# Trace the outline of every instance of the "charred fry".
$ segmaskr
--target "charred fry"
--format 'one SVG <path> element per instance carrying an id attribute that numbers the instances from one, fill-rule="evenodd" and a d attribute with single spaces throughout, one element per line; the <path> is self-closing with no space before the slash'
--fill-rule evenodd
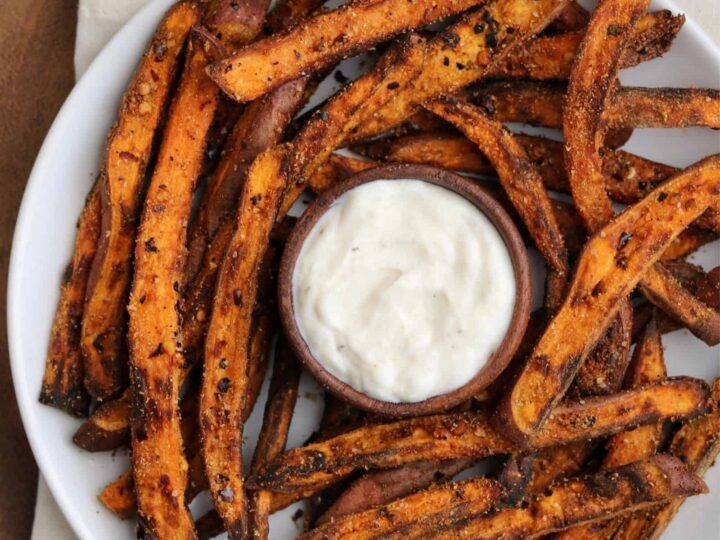
<path id="1" fill-rule="evenodd" d="M 85 205 L 78 221 L 75 243 L 72 259 L 66 270 L 60 292 L 60 296 L 52 327 L 44 376 L 39 399 L 43 403 L 65 411 L 75 416 L 87 416 L 90 399 L 83 385 L 83 375 L 84 367 L 80 348 L 81 328 L 85 294 L 90 267 L 96 252 L 100 233 L 101 215 L 100 185 L 97 180 L 86 200 Z"/>
<path id="2" fill-rule="evenodd" d="M 141 196 L 145 171 L 155 136 L 161 121 L 180 55 L 190 29 L 198 22 L 199 7 L 191 2 L 181 2 L 171 9 L 161 23 L 123 99 L 118 120 L 109 137 L 101 177 L 102 225 L 99 244 L 90 272 L 83 316 L 81 345 L 85 363 L 85 386 L 91 395 L 99 399 L 109 398 L 121 391 L 127 379 L 127 353 L 125 343 L 126 319 L 126 306 L 132 274 L 132 259 L 136 228 L 142 201 Z"/>
<path id="3" fill-rule="evenodd" d="M 128 389 L 121 397 L 103 404 L 97 409 L 87 421 L 83 423 L 73 437 L 73 442 L 78 446 L 88 451 L 95 452 L 113 450 L 130 442 L 131 397 Z"/>
<path id="4" fill-rule="evenodd" d="M 284 451 L 291 419 L 295 405 L 300 375 L 300 367 L 292 356 L 285 343 L 281 342 L 275 360 L 275 364 L 263 420 L 263 427 L 260 433 L 253 457 L 251 472 L 258 471 Z M 249 515 L 250 525 L 249 530 L 250 538 L 267 539 L 269 530 L 268 521 L 272 500 L 271 492 L 261 490 L 250 494 Z"/>
<path id="5" fill-rule="evenodd" d="M 511 391 L 504 399 L 500 409 L 499 424 L 514 439 L 530 438 L 564 394 L 574 375 L 591 348 L 596 343 L 644 272 L 656 261 L 674 238 L 715 200 L 720 189 L 720 156 L 711 156 L 685 170 L 617 217 L 589 240 L 580 258 L 571 288 L 563 305 L 536 347 Z M 578 325 L 580 320 L 592 320 L 594 324 Z"/>
<path id="6" fill-rule="evenodd" d="M 371 1 L 365 0 L 355 0 L 335 10 L 315 15 L 303 24 L 278 35 L 272 36 L 246 47 L 234 55 L 212 66 L 208 73 L 225 92 L 240 103 L 254 99 L 286 82 L 313 71 L 317 71 L 345 57 L 361 52 L 390 37 L 467 9 L 474 4 L 474 0 L 421 0 L 410 5 L 394 0 Z M 357 33 L 352 22 L 363 20 L 363 33 Z M 271 57 L 273 61 L 270 66 L 266 59 Z"/>
<path id="7" fill-rule="evenodd" d="M 419 461 L 476 457 L 508 453 L 518 447 L 492 428 L 487 414 L 475 412 L 431 416 L 360 428 L 332 439 L 288 451 L 249 481 L 251 488 L 265 488 L 277 491 L 306 491 L 339 479 L 359 467 L 376 468 L 392 468 Z M 706 385 L 696 380 L 679 378 L 636 390 L 631 390 L 610 396 L 604 396 L 557 408 L 533 441 L 536 447 L 551 446 L 613 434 L 631 426 L 653 423 L 668 417 L 692 417 L 705 411 L 708 392 Z"/>

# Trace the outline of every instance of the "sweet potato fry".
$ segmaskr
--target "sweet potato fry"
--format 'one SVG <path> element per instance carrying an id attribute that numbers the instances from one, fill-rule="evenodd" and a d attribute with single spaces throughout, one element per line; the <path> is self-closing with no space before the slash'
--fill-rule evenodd
<path id="1" fill-rule="evenodd" d="M 321 166 L 317 168 L 308 181 L 308 186 L 314 193 L 320 193 L 328 189 L 339 180 L 346 178 L 356 173 L 378 165 L 377 163 L 370 161 L 364 161 L 337 154 L 332 154 Z"/>
<path id="2" fill-rule="evenodd" d="M 215 510 L 210 510 L 195 521 L 195 525 L 198 540 L 209 540 L 214 537 L 218 536 L 224 532 L 224 525 L 220 517 Z"/>
<path id="3" fill-rule="evenodd" d="M 235 49 L 255 39 L 262 29 L 267 9 L 270 4 L 269 0 L 214 0 L 209 2 L 203 17 L 203 25 L 214 33 L 231 52 Z"/>
<path id="4" fill-rule="evenodd" d="M 644 199 L 621 214 L 589 240 L 580 258 L 568 297 L 536 347 L 511 391 L 504 399 L 497 418 L 499 426 L 515 440 L 532 437 L 554 406 L 563 396 L 579 367 L 646 270 L 652 266 L 672 240 L 714 201 L 720 191 L 720 155 L 705 159 L 690 167 L 652 192 Z"/>
<path id="5" fill-rule="evenodd" d="M 159 537 L 190 537 L 194 535 L 192 517 L 187 509 L 184 498 L 187 470 L 180 431 L 179 412 L 177 408 L 184 359 L 178 341 L 180 322 L 176 306 L 180 300 L 180 288 L 185 254 L 186 223 L 190 216 L 193 193 L 203 160 L 205 135 L 210 126 L 219 94 L 203 70 L 217 52 L 209 40 L 195 33 L 189 43 L 186 63 L 177 93 L 170 108 L 163 142 L 147 193 L 135 251 L 135 271 L 128 309 L 130 316 L 128 343 L 130 351 L 131 377 L 134 416 L 132 430 L 133 466 L 140 520 L 144 529 Z"/>
<path id="6" fill-rule="evenodd" d="M 461 101 L 446 99 L 426 103 L 425 107 L 460 129 L 464 134 L 480 148 L 493 165 L 499 176 L 501 185 L 521 217 L 536 245 L 553 272 L 561 278 L 556 289 L 549 288 L 547 301 L 548 307 L 552 312 L 560 305 L 564 292 L 564 286 L 569 271 L 566 250 L 539 173 L 529 160 L 525 151 L 510 132 L 497 122 L 491 120 L 476 107 Z"/>
<path id="7" fill-rule="evenodd" d="M 65 411 L 72 415 L 82 417 L 87 416 L 90 399 L 83 385 L 83 374 L 84 368 L 80 346 L 81 328 L 85 294 L 89 272 L 98 245 L 101 222 L 100 182 L 96 181 L 87 198 L 78 222 L 75 243 L 71 261 L 66 270 L 60 290 L 60 295 L 52 327 L 45 370 L 39 399 L 42 403 Z"/>
<path id="8" fill-rule="evenodd" d="M 663 454 L 625 466 L 600 471 L 594 474 L 566 481 L 553 486 L 548 492 L 532 500 L 525 506 L 502 508 L 486 514 L 473 508 L 472 504 L 457 507 L 455 512 L 443 519 L 419 519 L 412 524 L 384 537 L 389 539 L 412 538 L 444 539 L 467 538 L 491 540 L 533 538 L 573 526 L 648 508 L 677 498 L 706 493 L 708 487 L 677 458 Z"/>
<path id="9" fill-rule="evenodd" d="M 548 28 L 549 32 L 565 32 L 583 29 L 588 23 L 590 16 L 589 12 L 575 1 L 570 1 Z"/>
<path id="10" fill-rule="evenodd" d="M 305 19 L 324 3 L 323 0 L 278 0 L 274 5 L 266 17 L 265 26 L 266 31 L 271 34 L 278 33 L 288 29 Z"/>
<path id="11" fill-rule="evenodd" d="M 450 513 L 455 509 L 470 504 L 475 512 L 480 513 L 488 511 L 495 504 L 502 501 L 504 490 L 497 481 L 485 478 L 476 478 L 464 482 L 450 483 L 415 494 L 385 505 L 330 522 L 299 537 L 303 540 L 314 540 L 344 538 L 352 538 L 357 540 L 384 537 L 391 532 L 414 523 L 420 516 L 427 515 L 429 519 L 438 519 Z"/>
<path id="12" fill-rule="evenodd" d="M 283 492 L 307 491 L 339 479 L 358 468 L 391 468 L 420 461 L 469 457 L 481 458 L 489 455 L 508 453 L 519 448 L 490 426 L 490 417 L 481 411 L 430 416 L 359 428 L 353 431 L 325 441 L 290 450 L 274 461 L 259 474 L 250 478 L 248 484 L 252 489 L 265 488 Z M 538 448 L 552 446 L 614 434 L 629 427 L 657 422 L 668 417 L 681 418 L 696 416 L 706 410 L 709 391 L 703 382 L 687 378 L 674 378 L 642 389 L 625 391 L 614 395 L 588 399 L 583 402 L 558 407 L 541 429 L 533 443 Z"/>
<path id="13" fill-rule="evenodd" d="M 73 443 L 87 451 L 96 452 L 114 450 L 130 442 L 131 415 L 132 411 L 130 391 L 126 390 L 121 397 L 100 405 L 88 420 L 83 423 L 73 436 Z"/>
<path id="14" fill-rule="evenodd" d="M 681 427 L 672 439 L 669 451 L 689 466 L 697 475 L 702 476 L 714 462 L 720 452 L 720 411 L 716 408 L 713 412 L 689 422 Z M 615 535 L 618 540 L 658 540 L 684 501 L 684 498 L 676 498 L 659 510 L 655 511 L 650 511 L 644 514 L 636 514 L 628 518 Z M 720 380 L 716 379 L 713 385 L 713 398 L 716 404 L 720 404 Z"/>
<path id="15" fill-rule="evenodd" d="M 603 468 L 613 468 L 649 458 L 655 454 L 660 443 L 663 425 L 659 423 L 643 426 L 614 435 L 608 442 L 608 451 L 602 463 Z M 626 378 L 626 387 L 633 388 L 660 381 L 666 377 L 666 372 L 660 335 L 657 329 L 655 318 L 652 318 L 646 327 L 633 354 L 633 359 Z M 623 520 L 619 518 L 567 530 L 557 536 L 557 540 L 585 539 L 585 540 L 610 538 L 619 527 Z"/>
<path id="16" fill-rule="evenodd" d="M 191 283 L 198 271 L 206 249 L 223 222 L 232 212 L 235 207 L 248 170 L 253 160 L 263 151 L 280 141 L 290 120 L 303 101 L 307 79 L 303 78 L 286 84 L 275 91 L 248 105 L 234 127 L 225 145 L 219 164 L 210 177 L 196 216 L 189 229 L 188 262 L 186 268 L 186 284 Z"/>
<path id="17" fill-rule="evenodd" d="M 401 39 L 380 57 L 375 66 L 338 93 L 316 112 L 293 141 L 290 158 L 290 175 L 293 181 L 288 187 L 279 215 L 284 216 L 304 188 L 316 169 L 324 163 L 333 150 L 341 146 L 346 134 L 362 121 L 374 110 L 386 103 L 402 86 L 398 81 L 404 82 L 418 73 L 424 61 L 423 48 L 424 39 L 414 34 L 409 34 Z"/>
<path id="18" fill-rule="evenodd" d="M 698 299 L 683 287 L 662 264 L 656 264 L 644 276 L 641 283 L 641 288 L 646 298 L 681 322 L 695 335 L 710 345 L 720 344 L 720 312 L 707 305 Z"/>
<path id="19" fill-rule="evenodd" d="M 720 92 L 711 89 L 661 88 L 619 87 L 610 97 L 601 119 L 609 128 L 673 128 L 694 126 L 716 128 L 720 125 Z M 566 86 L 562 83 L 548 83 L 529 81 L 480 83 L 468 90 L 469 98 L 494 119 L 503 122 L 520 122 L 542 127 L 558 128 L 562 126 L 563 118 L 567 118 L 564 109 Z"/>
<path id="20" fill-rule="evenodd" d="M 121 519 L 129 519 L 133 517 L 137 510 L 137 500 L 135 492 L 133 475 L 131 469 L 122 474 L 115 480 L 106 486 L 98 498 L 102 504 Z"/>
<path id="21" fill-rule="evenodd" d="M 584 35 L 584 29 L 580 31 L 571 31 L 559 35 L 539 37 L 522 47 L 515 48 L 507 59 L 488 73 L 488 77 L 501 79 L 518 78 L 537 80 L 561 80 L 569 77 L 576 51 Z M 672 42 L 684 23 L 684 16 L 673 16 L 671 12 L 664 10 L 645 15 L 637 24 L 621 57 L 620 63 L 623 68 L 631 67 L 660 56 L 669 50 Z"/>
<path id="22" fill-rule="evenodd" d="M 718 239 L 718 234 L 698 227 L 691 226 L 680 234 L 672 244 L 666 250 L 660 259 L 665 262 L 682 259 L 693 253 L 702 247 Z"/>
<path id="23" fill-rule="evenodd" d="M 284 83 L 326 67 L 341 59 L 363 51 L 386 39 L 472 7 L 478 0 L 419 0 L 410 4 L 395 0 L 355 0 L 335 10 L 315 15 L 301 24 L 282 33 L 268 37 L 242 49 L 235 54 L 211 66 L 208 72 L 222 90 L 237 101 L 244 102 L 257 98 Z M 362 21 L 361 33 L 356 22 Z M 272 64 L 268 64 L 267 58 L 273 58 Z"/>
<path id="24" fill-rule="evenodd" d="M 316 526 L 335 521 L 344 516 L 361 512 L 389 503 L 394 500 L 408 495 L 421 489 L 425 489 L 431 484 L 452 479 L 455 475 L 472 466 L 476 461 L 471 458 L 436 462 L 420 462 L 412 465 L 384 471 L 372 471 L 355 480 L 316 521 Z"/>
<path id="25" fill-rule="evenodd" d="M 270 387 L 264 413 L 263 423 L 254 452 L 251 472 L 258 471 L 284 451 L 296 401 L 300 376 L 300 367 L 285 342 L 281 341 L 278 345 Z M 260 490 L 249 495 L 249 537 L 253 539 L 267 539 L 269 530 L 268 518 L 272 501 L 272 492 Z"/>
<path id="26" fill-rule="evenodd" d="M 253 309 L 257 293 L 258 268 L 266 253 L 268 242 L 286 180 L 287 146 L 278 146 L 265 151 L 252 164 L 241 195 L 237 218 L 237 225 L 218 275 L 218 282 L 205 344 L 205 357 L 200 417 L 201 421 L 203 455 L 213 501 L 231 538 L 241 538 L 247 532 L 247 512 L 242 473 L 241 444 L 243 433 L 242 417 L 248 382 L 248 347 Z"/>
<path id="27" fill-rule="evenodd" d="M 160 24 L 124 96 L 117 122 L 110 132 L 101 174 L 102 222 L 99 244 L 89 274 L 82 324 L 81 346 L 84 358 L 84 377 L 86 390 L 95 398 L 106 399 L 118 394 L 127 381 L 126 320 L 126 308 L 132 273 L 132 262 L 136 225 L 141 207 L 144 177 L 154 140 L 162 119 L 186 36 L 199 19 L 199 7 L 193 2 L 181 2 L 171 9 Z"/>
<path id="28" fill-rule="evenodd" d="M 451 94 L 484 76 L 528 38 L 543 30 L 566 5 L 568 1 L 490 0 L 487 4 L 466 14 L 456 23 L 428 42 L 424 52 L 425 60 L 422 72 L 418 76 L 403 82 L 407 83 L 393 98 L 360 126 L 348 140 L 355 142 L 386 132 L 402 122 L 418 109 L 422 103 L 437 97 Z"/>

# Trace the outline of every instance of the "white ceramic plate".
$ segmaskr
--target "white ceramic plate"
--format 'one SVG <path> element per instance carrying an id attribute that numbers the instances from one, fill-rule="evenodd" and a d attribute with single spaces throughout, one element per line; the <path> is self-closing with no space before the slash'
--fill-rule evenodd
<path id="1" fill-rule="evenodd" d="M 121 94 L 154 28 L 172 0 L 156 0 L 131 20 L 104 49 L 70 95 L 56 119 L 39 154 L 26 189 L 16 227 L 10 268 L 8 306 L 9 342 L 15 388 L 23 420 L 34 455 L 55 498 L 72 527 L 82 539 L 102 538 L 107 540 L 133 538 L 133 523 L 119 521 L 95 499 L 101 488 L 128 466 L 127 454 L 89 454 L 72 445 L 71 437 L 80 422 L 37 401 L 44 367 L 47 343 L 58 294 L 61 275 L 72 251 L 76 220 L 96 173 L 106 132 L 114 119 Z M 720 86 L 720 50 L 689 20 L 667 56 L 622 73 L 624 84 L 655 86 Z M 637 130 L 627 148 L 642 155 L 682 167 L 720 149 L 720 133 L 689 128 L 685 130 Z M 687 502 L 667 532 L 665 538 L 681 540 L 720 538 L 720 467 L 713 468 L 706 477 L 712 493 Z M 665 338 L 669 374 L 686 374 L 710 380 L 720 375 L 719 348 L 709 349 L 683 330 Z M 303 380 L 298 407 L 288 445 L 300 445 L 316 425 L 322 401 L 313 381 Z M 271 537 L 276 540 L 292 537 L 300 531 L 291 518 L 295 507 L 271 517 Z M 695 260 L 710 267 L 720 263 L 720 247 L 717 243 L 700 251 Z M 248 453 L 260 425 L 259 406 L 248 424 Z M 347 75 L 357 74 L 357 63 L 349 61 L 342 68 Z M 679 11 L 670 1 L 657 1 L 652 9 L 668 8 Z M 327 96 L 335 87 L 333 83 L 324 84 L 319 92 Z M 193 504 L 194 512 L 207 507 L 207 499 Z"/>

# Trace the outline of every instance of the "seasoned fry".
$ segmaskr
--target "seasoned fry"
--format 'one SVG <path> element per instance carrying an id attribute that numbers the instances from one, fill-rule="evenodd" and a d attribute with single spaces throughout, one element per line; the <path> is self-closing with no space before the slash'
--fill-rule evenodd
<path id="1" fill-rule="evenodd" d="M 594 474 L 556 484 L 547 493 L 532 500 L 526 505 L 504 508 L 485 514 L 471 504 L 459 507 L 444 519 L 423 519 L 384 537 L 389 539 L 412 538 L 452 539 L 461 538 L 486 539 L 515 539 L 532 538 L 573 526 L 648 508 L 677 498 L 706 493 L 708 487 L 678 459 L 668 455 L 659 455 L 648 459 L 620 467 L 600 471 Z"/>
<path id="2" fill-rule="evenodd" d="M 186 224 L 191 212 L 192 196 L 203 160 L 205 135 L 210 126 L 218 96 L 217 90 L 203 71 L 215 52 L 208 40 L 195 33 L 189 44 L 185 69 L 176 95 L 170 109 L 165 134 L 154 173 L 149 185 L 136 244 L 134 277 L 128 310 L 130 317 L 128 342 L 130 350 L 131 378 L 134 416 L 132 429 L 133 467 L 141 524 L 149 533 L 162 537 L 190 537 L 194 535 L 192 518 L 186 506 L 184 496 L 187 470 L 180 431 L 179 412 L 177 408 L 184 359 L 178 341 L 180 322 L 176 306 L 179 301 L 185 250 Z"/>
<path id="3" fill-rule="evenodd" d="M 633 430 L 616 434 L 608 442 L 608 451 L 602 463 L 602 468 L 613 468 L 649 458 L 655 454 L 659 445 L 662 433 L 662 423 L 641 426 Z M 652 318 L 646 327 L 633 354 L 633 360 L 626 379 L 625 387 L 634 388 L 660 381 L 666 377 L 666 372 L 660 335 L 657 329 L 655 318 Z M 603 522 L 570 529 L 558 535 L 557 540 L 586 539 L 601 539 L 610 538 L 622 523 L 623 519 L 611 519 Z"/>
<path id="4" fill-rule="evenodd" d="M 198 540 L 208 540 L 217 536 L 218 536 L 224 532 L 224 526 L 221 519 L 215 510 L 210 510 L 195 521 L 195 525 Z"/>
<path id="5" fill-rule="evenodd" d="M 250 489 L 264 488 L 285 492 L 306 491 L 339 479 L 358 468 L 392 468 L 413 462 L 468 457 L 482 458 L 489 455 L 509 453 L 518 447 L 490 426 L 490 418 L 482 411 L 431 416 L 360 428 L 331 439 L 288 451 L 265 468 L 262 473 L 251 477 L 248 482 Z M 654 423 L 667 417 L 680 418 L 695 416 L 705 411 L 709 391 L 703 382 L 687 378 L 676 378 L 638 390 L 630 390 L 613 395 L 587 399 L 583 402 L 557 407 L 532 443 L 538 448 L 557 445 L 609 435 L 633 426 Z"/>
<path id="6" fill-rule="evenodd" d="M 673 316 L 698 337 L 710 345 L 720 344 L 720 312 L 707 305 L 694 296 L 682 286 L 662 264 L 656 264 L 651 270 L 646 273 L 641 283 L 641 288 L 645 296 L 654 304 Z"/>
<path id="7" fill-rule="evenodd" d="M 534 241 L 552 271 L 560 278 L 556 288 L 548 287 L 547 300 L 548 309 L 553 312 L 561 303 L 568 272 L 567 252 L 539 173 L 535 167 L 530 163 L 526 153 L 511 133 L 500 124 L 487 118 L 479 109 L 466 102 L 447 99 L 427 103 L 425 107 L 453 124 L 478 146 L 492 163 L 499 176 L 501 185 L 521 217 Z"/>
<path id="8" fill-rule="evenodd" d="M 340 146 L 347 133 L 356 126 L 374 110 L 390 100 L 400 87 L 399 81 L 405 81 L 419 72 L 424 60 L 422 43 L 424 39 L 414 34 L 410 34 L 402 38 L 379 59 L 374 67 L 328 101 L 323 108 L 317 111 L 293 141 L 290 158 L 290 175 L 292 182 L 288 187 L 279 215 L 284 216 L 305 187 L 315 170 L 324 163 L 334 149 Z"/>
<path id="9" fill-rule="evenodd" d="M 269 4 L 269 0 L 212 0 L 208 5 L 203 16 L 203 25 L 216 34 L 223 44 L 232 50 L 255 39 L 261 31 Z"/>
<path id="10" fill-rule="evenodd" d="M 490 0 L 487 4 L 466 14 L 457 22 L 426 44 L 424 67 L 419 76 L 403 81 L 402 88 L 390 102 L 376 112 L 357 129 L 348 141 L 360 141 L 387 131 L 401 123 L 420 107 L 424 102 L 440 96 L 451 94 L 484 76 L 525 40 L 544 29 L 566 5 L 568 1 L 532 0 Z"/>
<path id="11" fill-rule="evenodd" d="M 559 35 L 539 37 L 522 47 L 515 48 L 507 59 L 490 71 L 489 77 L 501 79 L 518 78 L 538 80 L 561 80 L 569 77 L 576 51 L 584 35 L 583 31 L 571 31 Z M 647 14 L 641 18 L 627 44 L 620 61 L 623 68 L 631 67 L 660 56 L 669 50 L 673 40 L 684 24 L 684 15 L 674 16 L 667 10 Z"/>
<path id="12" fill-rule="evenodd" d="M 265 23 L 265 29 L 272 34 L 284 31 L 294 26 L 306 18 L 324 3 L 322 0 L 278 0 L 268 14 Z"/>
<path id="13" fill-rule="evenodd" d="M 280 34 L 258 41 L 210 67 L 209 74 L 222 90 L 238 102 L 245 102 L 256 98 L 284 83 L 309 73 L 323 69 L 341 59 L 363 51 L 388 38 L 470 8 L 477 0 L 419 0 L 410 4 L 394 0 L 355 0 L 337 9 L 313 16 L 304 23 Z M 358 32 L 355 21 L 363 21 L 362 32 Z M 268 65 L 267 58 L 272 58 L 273 62 Z"/>
<path id="14" fill-rule="evenodd" d="M 364 161 L 337 154 L 332 154 L 321 166 L 317 168 L 308 181 L 308 187 L 316 193 L 321 193 L 329 188 L 339 180 L 372 167 L 377 166 L 377 163 L 370 161 Z"/>
<path id="15" fill-rule="evenodd" d="M 122 474 L 115 480 L 106 486 L 98 498 L 102 504 L 121 519 L 129 519 L 136 515 L 137 507 L 137 499 L 135 494 L 134 481 L 132 471 L 129 470 Z"/>
<path id="16" fill-rule="evenodd" d="M 417 520 L 419 515 L 428 515 L 436 519 L 455 509 L 461 507 L 470 501 L 475 511 L 481 513 L 487 511 L 503 499 L 504 491 L 501 485 L 495 480 L 484 478 L 478 478 L 467 481 L 447 484 L 426 490 L 385 505 L 330 522 L 299 537 L 303 540 L 320 539 L 351 538 L 358 540 L 382 537 L 388 533 L 410 524 Z"/>
<path id="17" fill-rule="evenodd" d="M 188 262 L 186 268 L 186 283 L 190 284 L 197 274 L 205 251 L 218 230 L 234 209 L 249 168 L 254 159 L 263 151 L 280 141 L 289 122 L 303 101 L 307 79 L 303 78 L 286 84 L 264 97 L 248 105 L 233 129 L 224 148 L 220 162 L 209 180 L 209 184 L 203 196 L 198 212 L 189 229 Z"/>
<path id="18" fill-rule="evenodd" d="M 132 262 L 136 228 L 141 206 L 144 175 L 155 137 L 161 122 L 176 70 L 186 37 L 199 18 L 199 8 L 194 2 L 181 2 L 171 9 L 160 24 L 124 96 L 117 123 L 110 131 L 101 176 L 102 222 L 100 241 L 89 275 L 82 324 L 81 346 L 85 364 L 84 377 L 86 390 L 95 398 L 106 399 L 119 393 L 127 381 L 126 320 L 126 308 L 132 273 Z"/>
<path id="19" fill-rule="evenodd" d="M 699 476 L 703 476 L 712 465 L 720 452 L 720 411 L 716 408 L 713 412 L 683 425 L 674 436 L 669 449 L 670 453 L 683 461 Z M 684 501 L 684 498 L 676 498 L 658 511 L 651 511 L 645 514 L 636 514 L 627 519 L 614 538 L 621 540 L 658 540 Z M 720 404 L 720 379 L 716 379 L 713 385 L 713 398 L 716 404 Z"/>
<path id="20" fill-rule="evenodd" d="M 76 237 L 71 261 L 65 272 L 51 332 L 50 342 L 39 400 L 43 403 L 65 411 L 74 416 L 83 417 L 87 415 L 90 399 L 83 385 L 83 362 L 80 348 L 81 328 L 85 294 L 90 267 L 96 252 L 100 233 L 101 216 L 100 184 L 97 180 L 88 195 L 77 225 Z"/>
<path id="21" fill-rule="evenodd" d="M 680 234 L 676 239 L 664 253 L 661 260 L 667 262 L 682 259 L 693 253 L 702 247 L 718 239 L 718 234 L 698 227 L 691 226 Z"/>
<path id="22" fill-rule="evenodd" d="M 720 127 L 720 92 L 711 89 L 659 88 L 621 87 L 612 94 L 602 114 L 602 120 L 609 128 L 672 128 L 697 126 L 715 128 Z M 501 122 L 521 122 L 536 126 L 553 128 L 562 127 L 563 118 L 569 118 L 564 112 L 566 86 L 561 83 L 547 83 L 528 81 L 482 83 L 473 87 L 467 92 L 474 103 L 483 108 L 488 115 Z"/>
<path id="23" fill-rule="evenodd" d="M 73 443 L 85 450 L 93 452 L 109 451 L 128 444 L 130 440 L 131 414 L 131 397 L 128 389 L 118 398 L 100 405 L 88 420 L 83 423 L 73 436 Z"/>
<path id="24" fill-rule="evenodd" d="M 583 29 L 588 23 L 590 16 L 589 12 L 575 1 L 570 1 L 548 28 L 549 32 L 565 32 Z"/>
<path id="25" fill-rule="evenodd" d="M 281 341 L 278 346 L 273 373 L 263 419 L 263 425 L 254 452 L 251 472 L 258 471 L 284 451 L 291 420 L 296 401 L 300 376 L 300 368 L 285 342 Z M 264 490 L 252 492 L 249 498 L 249 537 L 253 539 L 267 539 L 269 530 L 268 518 L 272 501 L 272 493 Z"/>
<path id="26" fill-rule="evenodd" d="M 203 455 L 213 501 L 231 538 L 243 538 L 247 530 L 247 512 L 242 473 L 241 444 L 243 433 L 242 417 L 248 382 L 248 343 L 250 339 L 251 317 L 257 293 L 258 265 L 265 255 L 271 231 L 285 184 L 288 151 L 286 146 L 278 146 L 263 152 L 251 165 L 238 207 L 237 224 L 219 273 L 212 313 L 205 344 L 205 357 L 200 417 L 201 421 Z"/>
<path id="27" fill-rule="evenodd" d="M 716 155 L 702 160 L 667 182 L 621 214 L 589 240 L 578 263 L 576 273 L 567 299 L 534 350 L 510 393 L 504 397 L 497 419 L 499 426 L 515 440 L 531 438 L 557 402 L 561 399 L 578 368 L 607 327 L 644 272 L 654 263 L 674 238 L 715 200 L 720 189 L 720 156 Z"/>
<path id="28" fill-rule="evenodd" d="M 473 458 L 436 462 L 421 462 L 412 465 L 384 471 L 377 471 L 369 472 L 353 482 L 316 521 L 317 525 L 335 521 L 344 516 L 366 511 L 372 508 L 387 504 L 394 500 L 408 495 L 421 489 L 425 489 L 432 484 L 451 479 L 457 474 L 470 467 L 476 462 Z"/>

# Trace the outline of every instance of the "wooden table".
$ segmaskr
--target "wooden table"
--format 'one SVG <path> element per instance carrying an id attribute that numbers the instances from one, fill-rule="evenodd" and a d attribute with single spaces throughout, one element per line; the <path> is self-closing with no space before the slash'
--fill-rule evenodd
<path id="1" fill-rule="evenodd" d="M 72 63 L 77 6 L 77 0 L 8 0 L 1 3 L 0 16 L 0 288 L 3 303 L 0 310 L 0 416 L 2 423 L 0 430 L 0 538 L 17 539 L 29 538 L 32 524 L 37 477 L 37 471 L 19 417 L 11 380 L 8 356 L 5 307 L 7 272 L 13 231 L 20 200 L 32 165 L 40 145 L 57 111 L 72 87 L 74 75 Z"/>

